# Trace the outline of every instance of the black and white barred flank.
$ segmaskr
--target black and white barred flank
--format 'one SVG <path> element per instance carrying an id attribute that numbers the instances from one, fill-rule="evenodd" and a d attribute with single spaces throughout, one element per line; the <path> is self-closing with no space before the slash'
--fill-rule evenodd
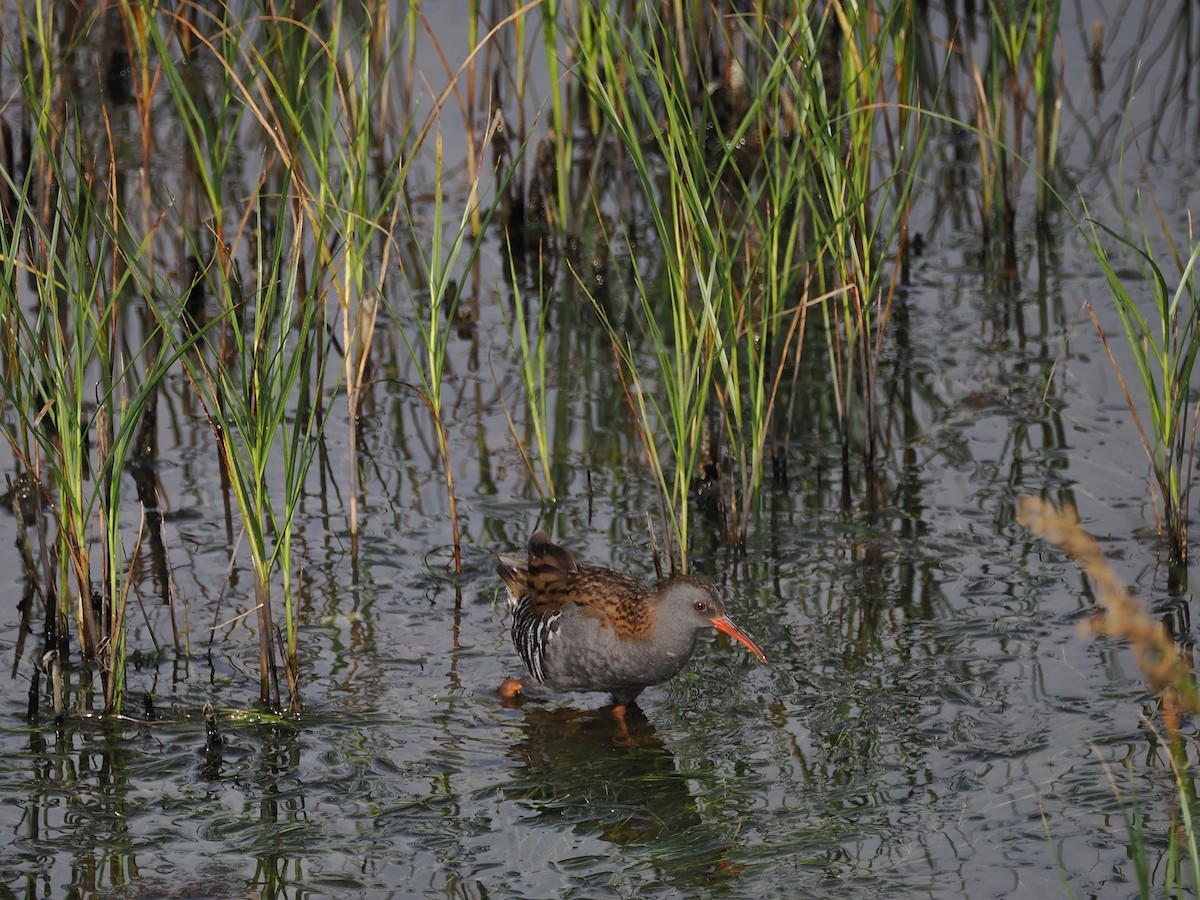
<path id="1" fill-rule="evenodd" d="M 558 634 L 562 614 L 560 610 L 556 610 L 544 616 L 538 614 L 533 608 L 533 604 L 528 596 L 523 596 L 513 606 L 513 619 L 511 629 L 511 635 L 514 645 L 530 673 L 540 682 L 547 683 L 544 665 L 544 656 L 549 643 Z"/>

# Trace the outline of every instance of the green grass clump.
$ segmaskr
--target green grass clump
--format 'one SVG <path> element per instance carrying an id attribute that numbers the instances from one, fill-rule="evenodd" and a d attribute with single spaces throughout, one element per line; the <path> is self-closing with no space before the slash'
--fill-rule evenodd
<path id="1" fill-rule="evenodd" d="M 1188 246 L 1181 252 L 1162 222 L 1178 275 L 1170 281 L 1159 264 L 1143 219 L 1140 245 L 1127 215 L 1123 233 L 1088 218 L 1085 237 L 1105 276 L 1149 410 L 1148 422 L 1144 423 L 1093 309 L 1092 318 L 1102 337 L 1148 459 L 1154 487 L 1159 528 L 1166 538 L 1170 560 L 1182 565 L 1187 563 L 1190 495 L 1195 470 L 1196 426 L 1200 408 L 1194 400 L 1193 373 L 1200 344 L 1200 297 L 1196 266 L 1200 258 L 1200 243 L 1189 231 Z M 1109 239 L 1133 255 L 1142 280 L 1131 283 L 1124 275 L 1124 269 L 1109 249 Z"/>
<path id="2" fill-rule="evenodd" d="M 15 512 L 33 530 L 23 551 L 27 564 L 41 574 L 40 590 L 46 609 L 45 651 L 66 664 L 73 630 L 81 658 L 98 669 L 104 710 L 120 714 L 123 698 L 126 642 L 125 613 L 136 578 L 133 561 L 148 526 L 144 518 L 134 530 L 124 503 L 123 472 L 143 454 L 153 453 L 154 442 L 146 437 L 158 384 L 174 358 L 158 327 L 135 314 L 137 279 L 129 257 L 140 252 L 143 239 L 122 211 L 110 132 L 101 132 L 63 92 L 63 60 L 73 49 L 56 41 L 62 23 L 39 4 L 31 18 L 20 15 L 26 53 L 20 57 L 25 106 L 30 115 L 29 157 L 20 178 L 12 158 L 3 159 L 4 235 L 0 251 L 0 319 L 4 324 L 3 394 L 6 411 L 0 426 L 19 466 L 21 489 L 14 492 Z M 169 585 L 160 588 L 169 602 Z"/>
<path id="3" fill-rule="evenodd" d="M 887 81 L 894 59 L 908 59 L 900 13 L 883 16 L 833 3 L 821 13 L 798 11 L 773 19 L 750 15 L 698 21 L 671 20 L 651 7 L 626 17 L 605 5 L 588 6 L 589 32 L 576 48 L 577 77 L 602 119 L 596 141 L 616 149 L 642 196 L 657 241 L 666 252 L 654 273 L 620 246 L 622 231 L 607 236 L 633 258 L 632 309 L 637 333 L 628 332 L 597 302 L 615 352 L 619 372 L 676 541 L 685 548 L 689 529 L 689 498 L 699 485 L 718 494 L 725 536 L 731 544 L 743 543 L 769 454 L 785 451 L 779 420 L 786 377 L 798 367 L 813 306 L 819 306 L 840 433 L 847 449 L 860 438 L 864 460 L 874 458 L 876 376 L 894 285 L 885 279 L 880 257 L 905 225 L 912 179 L 924 140 L 910 79 L 894 95 Z M 725 66 L 720 78 L 698 85 L 696 63 L 708 55 L 702 36 L 716 34 Z M 902 148 L 882 167 L 877 158 L 882 128 L 902 136 Z"/>

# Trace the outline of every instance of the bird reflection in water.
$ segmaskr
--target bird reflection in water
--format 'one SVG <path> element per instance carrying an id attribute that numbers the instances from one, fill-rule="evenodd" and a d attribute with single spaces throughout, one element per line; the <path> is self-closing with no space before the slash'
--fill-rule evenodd
<path id="1" fill-rule="evenodd" d="M 503 790 L 507 798 L 522 801 L 545 824 L 566 824 L 578 835 L 594 835 L 623 848 L 646 847 L 651 850 L 655 866 L 672 878 L 689 882 L 702 876 L 706 882 L 737 870 L 725 858 L 730 845 L 723 825 L 704 821 L 686 775 L 679 771 L 675 758 L 643 711 L 635 704 L 626 705 L 619 716 L 611 706 L 599 709 L 547 708 L 521 704 L 524 717 L 522 737 L 508 752 L 517 764 L 512 782 Z"/>

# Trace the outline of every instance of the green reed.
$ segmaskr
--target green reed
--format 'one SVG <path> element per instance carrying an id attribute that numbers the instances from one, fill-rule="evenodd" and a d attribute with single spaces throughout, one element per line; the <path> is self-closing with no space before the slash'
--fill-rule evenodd
<path id="1" fill-rule="evenodd" d="M 725 500 L 728 539 L 744 543 L 749 529 L 751 505 L 762 479 L 767 452 L 786 452 L 778 435 L 776 407 L 785 373 L 799 365 L 806 333 L 811 296 L 813 249 L 805 245 L 812 220 L 804 211 L 814 204 L 810 132 L 827 124 L 815 121 L 814 83 L 806 77 L 802 60 L 815 49 L 821 32 L 807 16 L 797 14 L 784 23 L 770 23 L 756 15 L 738 23 L 752 36 L 747 60 L 727 73 L 724 84 L 706 95 L 706 117 L 720 121 L 722 91 L 744 104 L 743 115 L 723 145 L 715 175 L 741 203 L 726 202 L 718 220 L 721 250 L 734 258 L 734 267 L 720 297 L 718 315 L 725 320 L 728 339 L 713 345 L 721 375 L 715 399 L 725 426 L 724 445 L 733 465 Z"/>
<path id="2" fill-rule="evenodd" d="M 1185 743 L 1177 738 L 1168 745 L 1168 749 L 1176 790 L 1177 805 L 1173 812 L 1169 837 L 1168 852 L 1164 890 L 1167 895 L 1193 896 L 1196 885 L 1200 883 L 1200 800 L 1197 796 L 1196 784 Z"/>
<path id="3" fill-rule="evenodd" d="M 34 520 L 42 583 L 37 587 L 48 609 L 47 647 L 65 667 L 72 619 L 82 659 L 98 668 L 105 712 L 120 713 L 123 706 L 126 644 L 125 611 L 134 583 L 141 527 L 129 546 L 130 522 L 122 496 L 125 465 L 136 457 L 158 383 L 171 360 L 152 324 L 140 331 L 132 321 L 137 267 L 146 245 L 122 213 L 122 189 L 110 133 L 97 133 L 95 120 L 85 120 L 64 88 L 64 74 L 73 47 L 61 40 L 52 10 L 38 5 L 32 17 L 21 16 L 24 103 L 32 122 L 29 166 L 19 182 L 11 159 L 2 160 L 4 192 L 8 199 L 0 251 L 0 317 L 7 337 L 1 383 L 5 407 L 0 428 L 29 485 L 28 513 Z M 43 504 L 55 528 L 50 537 Z M 79 704 L 90 709 L 91 697 L 84 695 Z"/>
<path id="4" fill-rule="evenodd" d="M 1075 222 L 1103 273 L 1148 407 L 1148 420 L 1144 422 L 1091 301 L 1088 308 L 1119 382 L 1150 467 L 1158 530 L 1166 539 L 1173 586 L 1185 581 L 1188 556 L 1188 523 L 1200 407 L 1194 400 L 1193 374 L 1200 345 L 1200 281 L 1197 274 L 1200 246 L 1189 215 L 1186 245 L 1172 232 L 1152 193 L 1137 192 L 1132 209 L 1124 193 L 1127 144 L 1123 140 L 1117 168 L 1119 230 L 1091 217 L 1085 200 L 1080 200 L 1082 217 Z M 1133 262 L 1139 277 L 1130 276 L 1129 261 Z"/>
<path id="5" fill-rule="evenodd" d="M 1108 351 L 1148 460 L 1156 491 L 1159 530 L 1165 534 L 1171 561 L 1187 563 L 1190 496 L 1195 470 L 1194 457 L 1200 405 L 1195 404 L 1192 378 L 1200 342 L 1200 298 L 1197 269 L 1200 258 L 1200 240 L 1189 230 L 1185 257 L 1159 215 L 1159 223 L 1177 273 L 1169 278 L 1159 264 L 1142 208 L 1137 211 L 1137 225 L 1127 209 L 1123 209 L 1123 229 L 1120 233 L 1092 219 L 1085 220 L 1088 228 L 1084 235 L 1105 276 L 1149 409 L 1148 423 L 1144 423 L 1093 309 L 1092 316 Z M 1131 284 L 1124 261 L 1131 254 L 1141 278 Z M 1125 251 L 1116 259 L 1108 247 L 1111 240 Z"/>
<path id="6" fill-rule="evenodd" d="M 1129 840 L 1129 857 L 1134 866 L 1135 881 L 1139 898 L 1151 898 L 1156 871 L 1161 882 L 1163 895 L 1167 897 L 1194 897 L 1194 887 L 1200 880 L 1200 834 L 1197 819 L 1200 806 L 1197 802 L 1195 783 L 1185 753 L 1179 754 L 1173 745 L 1168 745 L 1168 753 L 1176 790 L 1176 802 L 1163 836 L 1157 840 L 1149 832 L 1150 808 L 1138 794 L 1138 786 L 1144 779 L 1134 773 L 1129 760 L 1123 760 L 1120 775 L 1102 761 Z M 1151 731 L 1159 741 L 1166 743 L 1167 738 L 1151 725 Z M 1157 849 L 1164 837 L 1166 845 L 1165 859 Z"/>
<path id="7" fill-rule="evenodd" d="M 834 295 L 822 308 L 833 396 L 841 435 L 844 486 L 848 486 L 852 446 L 859 445 L 863 468 L 869 472 L 880 458 L 879 429 L 876 419 L 879 365 L 896 286 L 895 274 L 888 280 L 882 257 L 906 228 L 910 193 L 927 134 L 918 115 L 917 90 L 910 43 L 913 26 L 908 8 L 896 4 L 884 11 L 835 3 L 829 7 L 845 43 L 835 66 L 822 67 L 818 89 L 813 91 L 821 127 L 812 129 L 817 173 L 823 188 L 809 205 L 823 262 L 815 270 L 822 292 Z M 877 160 L 885 135 L 895 134 L 888 153 Z M 813 41 L 811 52 L 820 52 L 821 44 Z M 899 271 L 898 256 L 891 272 Z"/>
<path id="8" fill-rule="evenodd" d="M 540 7 L 543 46 L 549 78 L 549 87 L 551 110 L 551 132 L 548 137 L 552 145 L 554 180 L 553 208 L 558 222 L 550 223 L 560 230 L 572 231 L 577 225 L 577 217 L 571 215 L 570 177 L 573 158 L 573 127 L 568 93 L 571 82 L 566 76 L 570 65 L 563 49 L 562 34 L 567 23 L 564 19 L 564 7 L 560 0 L 541 0 Z"/>
<path id="9" fill-rule="evenodd" d="M 649 12 L 642 20 L 622 21 L 604 6 L 591 9 L 599 42 L 579 47 L 580 77 L 605 119 L 605 125 L 628 160 L 650 209 L 657 238 L 665 250 L 662 268 L 651 283 L 634 258 L 634 309 L 657 372 L 647 372 L 638 341 L 621 333 L 602 305 L 596 304 L 614 347 L 623 384 L 651 467 L 658 477 L 665 515 L 686 562 L 690 494 L 703 476 L 718 478 L 723 466 L 719 448 L 724 434 L 705 436 L 706 418 L 714 403 L 726 410 L 720 428 L 731 435 L 743 490 L 756 479 L 743 448 L 748 444 L 761 454 L 766 434 L 762 387 L 766 367 L 761 366 L 783 301 L 793 291 L 795 233 L 780 238 L 779 230 L 795 226 L 796 216 L 760 214 L 781 211 L 756 173 L 741 171 L 736 154 L 748 139 L 777 135 L 771 129 L 752 127 L 765 108 L 758 100 L 740 122 L 720 119 L 713 95 L 697 108 L 688 89 L 688 42 L 679 43 L 670 23 Z M 713 86 L 732 107 L 744 99 L 744 84 Z M 786 54 L 777 54 L 767 80 L 776 85 L 788 70 Z M 798 168 L 791 161 L 765 168 L 784 182 L 793 179 Z M 743 249 L 750 234 L 755 234 L 751 262 L 743 269 Z M 739 528 L 736 517 L 725 525 L 732 541 Z M 770 145 L 786 152 L 795 142 Z M 666 446 L 659 446 L 656 435 L 666 435 Z M 745 427 L 758 427 L 746 439 Z M 725 509 L 739 512 L 736 502 Z"/>
<path id="10" fill-rule="evenodd" d="M 1054 61 L 1054 51 L 1059 29 L 1061 0 L 1033 3 L 1033 17 L 1032 28 L 1035 39 L 1031 69 L 1032 97 L 1035 104 L 1035 167 L 1038 177 L 1036 181 L 1036 210 L 1039 221 L 1044 223 L 1049 215 L 1061 207 L 1061 199 L 1052 186 L 1058 179 L 1062 97 L 1062 88 Z"/>
<path id="11" fill-rule="evenodd" d="M 506 402 L 505 415 L 518 451 L 536 489 L 543 499 L 557 500 L 557 492 L 553 471 L 553 459 L 549 433 L 550 420 L 547 401 L 549 382 L 547 360 L 549 312 L 549 285 L 544 284 L 545 270 L 539 265 L 536 318 L 531 322 L 526 311 L 526 300 L 522 294 L 515 264 L 510 255 L 510 282 L 513 294 L 513 320 L 509 325 L 510 330 L 509 345 L 519 363 L 520 375 L 526 401 L 526 415 L 532 438 L 518 434 L 517 426 Z M 536 455 L 540 481 L 530 454 L 530 448 Z"/>
<path id="12" fill-rule="evenodd" d="M 298 632 L 292 553 L 295 518 L 306 494 L 306 481 L 330 411 L 321 398 L 344 379 L 350 416 L 356 415 L 377 313 L 378 275 L 386 266 L 391 244 L 376 239 L 397 216 L 405 171 L 398 146 L 391 157 L 377 158 L 378 141 L 371 118 L 381 90 L 371 63 L 397 58 L 398 41 L 381 48 L 372 42 L 374 19 L 340 10 L 330 23 L 318 8 L 306 19 L 262 18 L 239 21 L 225 8 L 217 29 L 191 29 L 180 19 L 180 32 L 205 49 L 225 74 L 223 85 L 212 97 L 191 83 L 189 71 L 171 62 L 172 47 L 159 35 L 157 51 L 182 120 L 216 235 L 225 234 L 228 252 L 217 245 L 203 283 L 218 307 L 216 321 L 198 338 L 199 352 L 186 356 L 189 374 L 210 418 L 224 470 L 248 539 L 257 600 L 261 703 L 283 709 L 277 674 L 274 577 L 278 571 L 284 623 L 281 652 L 292 714 L 299 711 Z M 229 220 L 230 202 L 221 186 L 231 174 L 229 148 L 248 131 L 260 133 L 269 148 L 249 203 Z M 333 352 L 333 312 L 341 319 L 343 365 L 338 376 L 326 369 Z M 180 311 L 160 306 L 160 313 L 177 336 L 190 333 Z M 351 533 L 357 533 L 357 482 L 352 471 Z M 203 258 L 204 235 L 194 231 L 194 251 Z"/>
<path id="13" fill-rule="evenodd" d="M 318 115 L 331 117 L 312 128 L 315 138 L 307 149 L 312 156 L 306 187 L 315 233 L 333 238 L 319 247 L 341 246 L 341 258 L 323 257 L 322 266 L 331 272 L 342 323 L 343 381 L 346 389 L 347 422 L 357 423 L 381 301 L 381 273 L 386 272 L 394 253 L 390 237 L 402 212 L 409 134 L 407 114 L 401 123 L 393 123 L 386 88 L 388 71 L 400 56 L 400 39 L 377 38 L 383 23 L 371 21 L 350 29 L 338 18 L 326 51 L 328 58 Z M 358 429 L 348 428 L 350 460 L 349 519 L 352 543 L 356 552 L 359 523 Z M 390 153 L 380 153 L 382 123 L 395 129 L 398 136 Z M 348 69 L 343 60 L 357 60 L 357 66 Z"/>
<path id="14" fill-rule="evenodd" d="M 536 6 L 518 4 L 511 14 L 497 23 L 481 41 L 478 34 L 478 7 L 470 6 L 470 49 L 466 59 L 455 69 L 441 56 L 449 84 L 435 100 L 427 117 L 414 130 L 412 149 L 423 145 L 432 136 L 434 175 L 431 191 L 432 219 L 424 222 L 427 200 L 420 209 L 409 197 L 398 197 L 398 208 L 392 221 L 406 227 L 410 233 L 431 232 L 428 250 L 417 240 L 408 240 L 402 249 L 393 234 L 387 239 L 397 247 L 404 290 L 412 315 L 403 316 L 393 307 L 395 319 L 412 323 L 412 329 L 401 327 L 400 334 L 417 374 L 417 383 L 406 383 L 432 416 L 447 492 L 455 572 L 462 570 L 461 532 L 443 395 L 448 350 L 460 311 L 460 304 L 478 278 L 477 260 L 487 236 L 487 229 L 502 203 L 499 199 L 480 212 L 481 188 L 490 187 L 498 199 L 506 194 L 513 172 L 500 170 L 488 185 L 481 176 L 481 160 L 485 159 L 502 124 L 502 117 L 492 117 L 482 135 L 475 132 L 475 61 L 503 27 L 524 27 L 523 17 Z M 468 191 L 457 219 L 447 209 L 453 190 L 448 183 L 444 160 L 442 118 L 451 99 L 457 101 L 470 147 L 467 153 Z"/>
<path id="15" fill-rule="evenodd" d="M 447 196 L 441 127 L 439 119 L 433 126 L 435 176 L 433 188 L 433 207 L 428 251 L 417 241 L 411 245 L 402 269 L 415 337 L 410 337 L 409 328 L 400 328 L 400 334 L 415 365 L 418 383 L 408 385 L 428 410 L 433 420 L 446 485 L 456 573 L 461 571 L 461 535 L 448 432 L 444 416 L 443 391 L 448 349 L 461 302 L 468 287 L 465 275 L 473 270 L 485 236 L 483 232 L 474 232 L 471 223 L 480 185 L 472 183 L 460 217 L 447 221 Z M 479 156 L 483 156 L 495 132 L 495 122 L 483 136 Z M 409 206 L 405 213 L 407 223 L 415 229 L 419 215 Z M 495 210 L 495 205 L 489 209 L 483 222 L 485 228 Z"/>
<path id="16" fill-rule="evenodd" d="M 898 97 L 888 91 L 893 58 L 907 59 L 900 14 L 844 8 L 835 2 L 821 15 L 795 11 L 789 17 L 725 16 L 706 22 L 662 17 L 651 7 L 625 18 L 603 5 L 588 6 L 589 41 L 576 46 L 576 75 L 604 117 L 598 143 L 615 144 L 640 188 L 665 257 L 658 272 L 634 271 L 634 311 L 652 366 L 640 355 L 641 339 L 623 334 L 600 306 L 651 462 L 655 466 L 674 535 L 684 545 L 688 526 L 688 497 L 697 484 L 717 483 L 728 541 L 744 540 L 751 508 L 778 425 L 776 407 L 784 392 L 784 375 L 798 364 L 812 304 L 819 302 L 826 327 L 830 370 L 842 434 L 866 434 L 865 458 L 873 459 L 874 362 L 880 354 L 891 298 L 878 257 L 904 226 L 915 165 L 925 141 L 918 117 L 907 112 L 915 89 L 902 78 Z M 725 75 L 696 94 L 691 68 L 709 52 L 700 41 L 714 32 L 727 42 Z M 881 173 L 875 162 L 885 125 L 902 141 Z M 838 33 L 846 40 L 831 64 L 828 51 Z M 652 435 L 667 435 L 664 447 L 653 446 Z M 705 418 L 716 412 L 716 434 Z"/>
<path id="17" fill-rule="evenodd" d="M 1060 205 L 1053 186 L 1056 176 L 1061 109 L 1061 89 L 1054 64 L 1061 0 L 1039 0 L 1024 4 L 1009 0 L 989 0 L 989 45 L 983 71 L 973 59 L 970 66 L 976 94 L 975 120 L 981 175 L 981 221 L 985 239 L 996 233 L 1004 240 L 1003 270 L 1007 278 L 1016 275 L 1016 249 L 1017 195 L 1023 170 L 1028 166 L 1025 156 L 1027 119 L 1032 105 L 1034 121 L 1034 171 L 1037 176 L 1036 214 L 1040 222 Z"/>
<path id="18" fill-rule="evenodd" d="M 412 304 L 418 340 L 412 341 L 406 328 L 400 331 L 421 383 L 411 386 L 432 417 L 446 483 L 456 572 L 461 571 L 461 541 L 452 463 L 442 401 L 442 391 L 448 347 L 464 286 L 456 277 L 464 250 L 472 258 L 478 250 L 478 241 L 470 241 L 470 202 L 465 208 L 447 245 L 446 239 L 444 167 L 440 124 L 435 134 L 435 170 L 434 205 L 430 246 L 427 254 L 418 243 L 414 246 L 416 266 L 423 277 L 421 283 L 409 285 L 407 293 Z"/>
<path id="19" fill-rule="evenodd" d="M 825 7 L 822 15 L 804 19 L 788 38 L 797 43 L 803 64 L 787 87 L 803 153 L 798 179 L 782 186 L 799 198 L 809 284 L 804 295 L 808 304 L 819 304 L 831 394 L 842 450 L 842 485 L 848 489 L 855 448 L 863 471 L 872 473 L 886 445 L 876 411 L 883 398 L 878 376 L 894 300 L 904 266 L 910 201 L 930 127 L 919 100 L 923 93 L 938 94 L 938 88 L 920 84 L 915 12 L 909 5 L 853 5 L 834 2 Z"/>
<path id="20" fill-rule="evenodd" d="M 728 286 L 731 255 L 722 252 L 708 215 L 712 184 L 704 154 L 703 131 L 698 129 L 679 60 L 663 21 L 650 10 L 643 21 L 627 23 L 608 7 L 597 5 L 592 14 L 598 41 L 581 47 L 578 76 L 604 117 L 605 124 L 625 154 L 647 202 L 664 255 L 660 282 L 648 285 L 635 255 L 633 308 L 658 370 L 655 376 L 643 371 L 636 343 L 622 333 L 600 304 L 594 304 L 611 338 L 619 372 L 652 469 L 656 475 L 670 529 L 682 550 L 686 550 L 689 518 L 688 496 L 699 470 L 702 426 L 708 404 L 715 361 L 706 348 L 725 336 L 712 334 L 723 285 Z M 656 435 L 666 435 L 666 447 L 659 447 Z M 660 164 L 666 177 L 660 183 L 657 177 Z"/>

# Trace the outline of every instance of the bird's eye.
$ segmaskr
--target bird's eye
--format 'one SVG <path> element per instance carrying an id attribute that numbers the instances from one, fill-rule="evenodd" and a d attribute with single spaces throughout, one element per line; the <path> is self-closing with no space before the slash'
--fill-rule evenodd
<path id="1" fill-rule="evenodd" d="M 696 611 L 700 613 L 706 613 L 709 608 L 708 602 L 702 600 L 698 600 L 694 602 L 693 606 Z"/>

